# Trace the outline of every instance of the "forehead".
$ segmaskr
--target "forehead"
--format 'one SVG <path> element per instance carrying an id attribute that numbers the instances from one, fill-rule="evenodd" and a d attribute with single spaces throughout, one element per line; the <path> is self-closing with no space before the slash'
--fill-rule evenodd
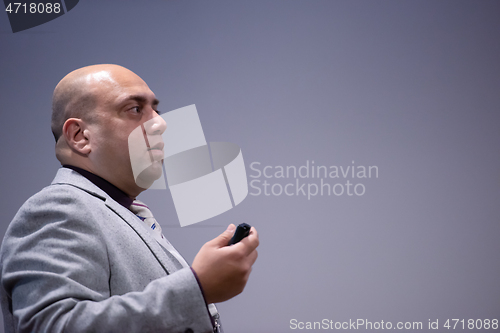
<path id="1" fill-rule="evenodd" d="M 107 106 L 119 105 L 127 101 L 133 96 L 140 97 L 144 100 L 153 102 L 155 100 L 155 96 L 146 83 L 136 74 L 126 69 L 123 68 L 112 71 L 102 71 L 90 74 L 86 79 L 88 84 L 97 98 L 99 104 L 103 104 Z"/>

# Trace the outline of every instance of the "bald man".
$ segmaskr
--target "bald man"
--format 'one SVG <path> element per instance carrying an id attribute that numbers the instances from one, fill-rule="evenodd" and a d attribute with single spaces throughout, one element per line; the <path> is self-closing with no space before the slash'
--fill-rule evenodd
<path id="1" fill-rule="evenodd" d="M 158 101 L 146 83 L 137 75 L 125 68 L 115 65 L 96 65 L 82 68 L 72 72 L 62 79 L 55 89 L 53 97 L 52 131 L 56 141 L 56 157 L 62 164 L 52 184 L 30 198 L 20 209 L 9 226 L 0 251 L 2 269 L 0 297 L 6 332 L 216 332 L 218 328 L 218 315 L 211 304 L 227 300 L 242 292 L 257 256 L 258 235 L 253 227 L 248 237 L 233 246 L 227 246 L 235 228 L 232 224 L 219 236 L 203 245 L 189 268 L 183 265 L 173 252 L 165 248 L 152 235 L 145 223 L 130 210 L 133 201 L 147 186 L 142 185 L 161 176 L 162 152 L 155 152 L 154 161 L 138 182 L 133 175 L 128 146 L 128 138 L 133 129 L 143 125 L 148 137 L 160 137 L 167 126 L 157 111 Z"/>

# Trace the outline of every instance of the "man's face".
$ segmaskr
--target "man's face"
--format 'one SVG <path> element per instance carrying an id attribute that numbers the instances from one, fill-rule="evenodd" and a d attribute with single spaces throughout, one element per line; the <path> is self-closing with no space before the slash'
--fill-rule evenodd
<path id="1" fill-rule="evenodd" d="M 160 135 L 166 130 L 166 123 L 158 114 L 157 107 L 159 103 L 154 94 L 143 80 L 131 71 L 121 67 L 114 67 L 110 70 L 98 72 L 90 75 L 88 79 L 93 81 L 91 86 L 98 101 L 96 111 L 97 119 L 94 124 L 89 125 L 90 132 L 91 151 L 89 155 L 94 173 L 109 181 L 132 197 L 136 196 L 146 187 L 147 182 L 137 182 L 133 175 L 130 157 L 149 161 L 149 166 L 140 178 L 155 179 L 162 175 L 161 161 L 163 157 L 163 142 Z M 149 146 L 142 149 L 135 149 L 133 154 L 129 155 L 129 136 L 133 130 L 139 127 L 148 139 Z"/>

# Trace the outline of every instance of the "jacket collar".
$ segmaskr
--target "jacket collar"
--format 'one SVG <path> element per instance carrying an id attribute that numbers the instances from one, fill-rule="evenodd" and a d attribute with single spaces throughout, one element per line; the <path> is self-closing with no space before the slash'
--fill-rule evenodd
<path id="1" fill-rule="evenodd" d="M 146 228 L 144 223 L 132 212 L 114 200 L 104 191 L 89 180 L 77 172 L 71 169 L 62 167 L 58 171 L 54 179 L 51 184 L 54 185 L 64 184 L 73 186 L 82 190 L 102 200 L 106 206 L 121 218 L 126 224 L 132 228 L 148 247 L 168 274 L 177 270 L 175 264 L 171 262 L 166 254 L 159 244 L 151 235 Z"/>
<path id="2" fill-rule="evenodd" d="M 127 209 L 129 209 L 132 204 L 134 199 L 130 197 L 124 192 L 114 185 L 101 177 L 81 168 L 70 165 L 63 165 L 64 168 L 68 168 L 73 170 L 77 172 L 82 175 L 89 180 L 95 185 L 108 194 L 109 196 Z"/>

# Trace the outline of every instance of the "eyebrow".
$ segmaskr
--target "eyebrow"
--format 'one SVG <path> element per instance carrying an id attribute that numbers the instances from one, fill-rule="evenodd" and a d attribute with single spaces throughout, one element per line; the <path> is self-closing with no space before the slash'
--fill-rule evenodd
<path id="1" fill-rule="evenodd" d="M 128 102 L 130 100 L 134 100 L 138 102 L 143 104 L 147 104 L 148 100 L 144 96 L 138 95 L 132 95 L 127 98 Z M 155 98 L 152 102 L 153 107 L 154 106 L 158 106 L 160 102 L 159 100 Z"/>

